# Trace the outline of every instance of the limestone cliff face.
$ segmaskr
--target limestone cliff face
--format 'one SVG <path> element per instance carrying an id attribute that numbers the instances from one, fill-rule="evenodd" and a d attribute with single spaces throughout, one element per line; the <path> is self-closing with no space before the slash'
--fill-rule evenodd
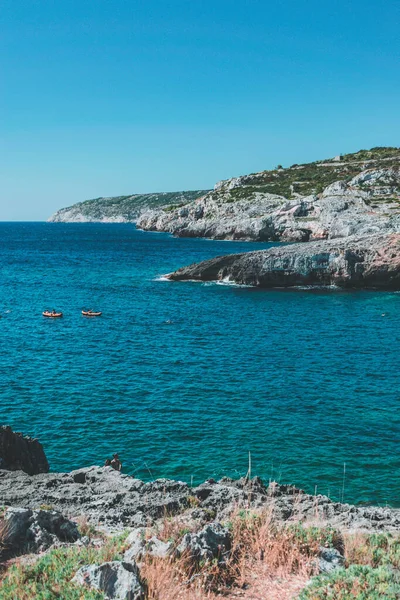
<path id="1" fill-rule="evenodd" d="M 380 232 L 400 231 L 400 150 L 394 147 L 361 152 L 338 160 L 293 166 L 287 169 L 281 168 L 219 182 L 212 191 L 190 203 L 176 208 L 171 207 L 144 212 L 137 220 L 137 227 L 145 230 L 166 231 L 181 237 L 203 237 L 217 239 L 268 241 L 308 241 L 344 237 L 352 235 L 367 235 Z"/>
<path id="2" fill-rule="evenodd" d="M 66 208 L 61 209 L 48 219 L 49 222 L 71 222 L 80 223 L 89 222 L 118 223 L 135 222 L 139 215 L 148 210 L 164 206 L 171 206 L 176 207 L 194 200 L 198 197 L 207 193 L 203 190 L 195 190 L 193 191 L 187 191 L 167 193 L 143 194 L 137 194 L 128 196 L 108 197 L 102 197 L 78 203 Z"/>
<path id="3" fill-rule="evenodd" d="M 225 281 L 264 288 L 306 286 L 336 286 L 342 288 L 400 290 L 400 234 L 382 234 L 362 237 L 352 236 L 338 240 L 327 240 L 276 247 L 265 250 L 220 257 L 182 268 L 175 272 L 167 275 L 170 280 Z"/>
<path id="4" fill-rule="evenodd" d="M 29 437 L 25 437 L 20 433 L 16 433 L 12 431 L 11 427 L 3 426 L 0 429 L 0 469 L 13 471 L 20 470 L 30 475 L 49 472 L 49 465 L 42 446 L 38 440 Z"/>

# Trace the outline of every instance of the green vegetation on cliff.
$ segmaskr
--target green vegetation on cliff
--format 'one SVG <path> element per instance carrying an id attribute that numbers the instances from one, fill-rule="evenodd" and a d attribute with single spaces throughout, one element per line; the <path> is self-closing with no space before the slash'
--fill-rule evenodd
<path id="1" fill-rule="evenodd" d="M 349 181 L 362 171 L 369 169 L 384 168 L 400 165 L 400 148 L 390 147 L 377 147 L 369 150 L 361 150 L 355 153 L 342 155 L 337 157 L 305 164 L 294 164 L 287 168 L 278 168 L 255 173 L 239 178 L 240 185 L 229 190 L 227 201 L 232 202 L 236 200 L 251 199 L 255 193 L 268 193 L 281 195 L 289 199 L 297 194 L 304 196 L 314 193 L 320 193 L 327 186 L 338 180 Z M 220 191 L 225 191 L 223 185 Z"/>
<path id="2" fill-rule="evenodd" d="M 190 191 L 169 192 L 110 197 L 101 197 L 84 201 L 59 210 L 48 220 L 53 221 L 121 221 L 128 222 L 135 221 L 139 214 L 147 210 L 173 205 L 178 206 L 191 202 L 197 198 L 206 194 L 208 190 L 194 190 Z"/>

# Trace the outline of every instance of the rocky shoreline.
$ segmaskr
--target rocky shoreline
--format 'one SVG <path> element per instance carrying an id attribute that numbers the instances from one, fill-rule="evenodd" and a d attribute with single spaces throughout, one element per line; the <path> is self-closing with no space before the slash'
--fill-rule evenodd
<path id="1" fill-rule="evenodd" d="M 226 477 L 218 481 L 210 479 L 195 487 L 181 481 L 162 479 L 146 482 L 116 470 L 110 466 L 91 466 L 65 473 L 49 472 L 49 465 L 40 442 L 12 431 L 10 427 L 4 426 L 0 428 L 0 456 L 3 462 L 0 472 L 0 507 L 16 507 L 32 511 L 46 506 L 71 518 L 84 517 L 90 522 L 109 531 L 122 530 L 126 527 L 147 526 L 166 516 L 177 516 L 203 524 L 216 519 L 225 519 L 238 509 L 261 509 L 272 508 L 277 519 L 284 521 L 295 519 L 305 521 L 317 518 L 332 525 L 349 529 L 377 530 L 382 529 L 400 531 L 400 509 L 389 508 L 356 506 L 335 502 L 323 495 L 312 496 L 293 486 L 280 484 L 272 481 L 265 485 L 258 476 L 253 479 L 243 478 L 236 480 Z M 6 455 L 10 466 L 5 464 Z"/>
<path id="2" fill-rule="evenodd" d="M 213 239 L 292 242 L 305 242 L 322 239 L 342 238 L 354 235 L 361 236 L 400 231 L 400 151 L 396 148 L 382 148 L 350 155 L 339 160 L 332 159 L 303 165 L 294 165 L 286 169 L 280 168 L 218 182 L 212 191 L 183 206 L 161 208 L 142 213 L 137 220 L 137 227 L 144 230 L 169 232 L 178 237 L 203 237 Z"/>
<path id="3" fill-rule="evenodd" d="M 176 281 L 188 280 L 201 281 L 221 281 L 263 288 L 286 288 L 306 286 L 334 286 L 344 289 L 400 290 L 400 234 L 388 234 L 362 237 L 353 236 L 344 239 L 313 242 L 274 247 L 267 250 L 236 254 L 219 257 L 185 267 L 166 275 L 168 279 Z"/>
<path id="4" fill-rule="evenodd" d="M 325 579 L 309 579 L 319 573 L 328 578 L 337 572 L 346 578 L 352 570 L 352 555 L 371 560 L 375 541 L 386 544 L 387 560 L 394 560 L 400 532 L 400 509 L 386 507 L 358 506 L 335 502 L 322 495 L 310 495 L 295 487 L 271 481 L 267 485 L 259 478 L 208 480 L 195 487 L 184 482 L 166 479 L 144 482 L 109 467 L 92 466 L 67 473 L 38 472 L 30 475 L 22 470 L 0 469 L 0 563 L 4 572 L 0 579 L 0 594 L 2 598 L 61 597 L 85 599 L 136 600 L 186 598 L 211 599 L 245 597 L 309 598 L 296 595 L 309 585 L 325 584 Z M 3 433 L 9 441 L 14 436 L 12 464 L 16 465 L 19 452 L 23 455 L 30 471 L 37 456 L 43 466 L 42 448 L 39 443 L 24 445 L 30 440 L 3 427 Z M 262 588 L 272 596 L 252 596 Z M 366 545 L 353 552 L 354 543 L 360 545 L 363 539 Z M 386 571 L 384 576 L 392 579 L 392 571 Z M 47 574 L 43 580 L 43 568 Z"/>
<path id="5" fill-rule="evenodd" d="M 244 478 L 237 480 L 226 478 L 216 481 L 211 479 L 196 487 L 191 487 L 185 482 L 166 479 L 145 482 L 107 467 L 92 466 L 67 473 L 46 473 L 30 476 L 20 471 L 11 472 L 0 469 L 0 505 L 34 510 L 44 505 L 62 513 L 70 518 L 85 517 L 92 523 L 108 531 L 117 531 L 129 527 L 140 527 L 152 525 L 158 520 L 166 516 L 179 516 L 184 521 L 196 522 L 200 525 L 216 520 L 228 519 L 233 512 L 242 509 L 272 509 L 277 519 L 283 521 L 297 520 L 304 521 L 316 520 L 350 530 L 372 531 L 377 530 L 400 531 L 400 509 L 376 507 L 357 506 L 335 502 L 322 495 L 312 496 L 295 487 L 272 482 L 266 485 L 257 477 L 250 481 Z"/>

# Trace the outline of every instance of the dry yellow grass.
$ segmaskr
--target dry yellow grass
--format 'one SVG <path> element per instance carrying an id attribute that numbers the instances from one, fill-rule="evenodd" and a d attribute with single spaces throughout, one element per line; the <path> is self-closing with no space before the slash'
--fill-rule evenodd
<path id="1" fill-rule="evenodd" d="M 214 561 L 198 565 L 188 556 L 183 556 L 178 559 L 155 559 L 147 556 L 142 566 L 141 571 L 147 582 L 149 599 L 156 600 L 188 599 L 198 600 L 215 600 L 219 598 L 241 598 L 249 600 L 267 599 L 276 600 L 289 600 L 295 597 L 315 570 L 315 557 L 318 552 L 318 542 L 310 539 L 306 543 L 300 538 L 296 530 L 290 527 L 278 526 L 273 522 L 272 511 L 256 514 L 241 511 L 232 517 L 230 523 L 233 539 L 233 544 L 229 559 L 225 562 Z M 167 520 L 163 533 L 174 539 L 178 532 Z"/>

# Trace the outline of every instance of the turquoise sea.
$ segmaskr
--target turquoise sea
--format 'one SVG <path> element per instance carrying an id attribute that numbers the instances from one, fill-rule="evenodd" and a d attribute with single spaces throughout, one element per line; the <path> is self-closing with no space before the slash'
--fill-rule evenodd
<path id="1" fill-rule="evenodd" d="M 41 439 L 53 470 L 68 470 L 102 462 L 114 452 L 119 452 L 125 471 L 141 478 L 168 477 L 197 482 L 212 477 L 245 475 L 251 451 L 253 473 L 315 491 L 348 501 L 400 505 L 400 393 L 400 294 L 317 290 L 265 291 L 224 285 L 160 281 L 161 275 L 184 265 L 223 254 L 263 248 L 268 245 L 173 238 L 165 234 L 138 232 L 133 225 L 0 223 L 0 330 L 2 351 L 0 365 L 0 422 Z M 41 316 L 46 307 L 64 311 L 63 319 L 51 321 Z M 101 318 L 91 320 L 80 315 L 84 306 L 104 311 Z M 343 490 L 343 463 L 347 463 Z"/>

